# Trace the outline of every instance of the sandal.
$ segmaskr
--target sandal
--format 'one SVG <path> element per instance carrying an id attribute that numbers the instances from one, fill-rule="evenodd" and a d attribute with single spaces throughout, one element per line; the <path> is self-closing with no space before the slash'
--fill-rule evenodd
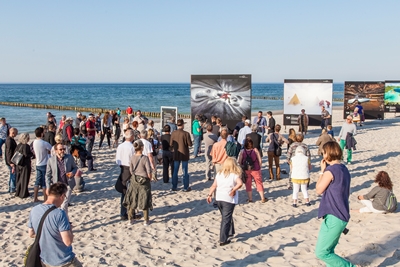
<path id="1" fill-rule="evenodd" d="M 269 200 L 266 198 L 265 198 L 261 200 L 261 203 L 265 203 Z"/>
<path id="2" fill-rule="evenodd" d="M 247 199 L 246 202 L 248 203 L 252 203 L 254 201 Z"/>

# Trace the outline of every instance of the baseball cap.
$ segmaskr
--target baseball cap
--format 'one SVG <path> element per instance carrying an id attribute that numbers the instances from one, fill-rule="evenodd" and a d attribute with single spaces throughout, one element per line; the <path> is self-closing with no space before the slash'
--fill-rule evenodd
<path id="1" fill-rule="evenodd" d="M 246 118 L 245 123 L 250 124 L 251 124 L 251 122 L 248 118 L 247 120 Z"/>

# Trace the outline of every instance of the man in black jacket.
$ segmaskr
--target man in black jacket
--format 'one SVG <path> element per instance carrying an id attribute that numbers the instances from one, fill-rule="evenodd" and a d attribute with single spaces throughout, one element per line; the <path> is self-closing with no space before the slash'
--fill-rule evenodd
<path id="1" fill-rule="evenodd" d="M 272 112 L 270 111 L 267 112 L 268 122 L 268 134 L 275 132 L 275 124 L 276 124 L 275 120 L 272 115 Z"/>
<path id="2" fill-rule="evenodd" d="M 11 128 L 10 131 L 9 135 L 6 139 L 5 146 L 5 162 L 8 167 L 10 172 L 9 185 L 9 191 L 7 191 L 11 194 L 14 194 L 16 190 L 16 166 L 11 162 L 11 158 L 12 158 L 15 152 L 17 145 L 16 141 L 14 140 L 15 136 L 17 136 L 18 132 L 16 128 Z"/>

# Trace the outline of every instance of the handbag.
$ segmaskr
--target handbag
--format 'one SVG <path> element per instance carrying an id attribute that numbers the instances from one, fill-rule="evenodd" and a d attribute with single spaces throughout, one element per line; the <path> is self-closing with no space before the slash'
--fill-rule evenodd
<path id="1" fill-rule="evenodd" d="M 39 224 L 36 235 L 34 243 L 27 248 L 26 254 L 24 258 L 24 266 L 27 267 L 33 267 L 42 266 L 40 256 L 41 251 L 39 243 L 40 238 L 42 230 L 42 227 L 45 219 L 50 212 L 56 209 L 56 208 L 57 207 L 53 206 L 45 212 L 42 217 Z"/>
<path id="2" fill-rule="evenodd" d="M 282 155 L 282 151 L 281 147 L 277 141 L 274 132 L 273 134 L 275 146 L 274 144 L 274 155 L 278 157 L 280 157 Z"/>
<path id="3" fill-rule="evenodd" d="M 23 156 L 22 152 L 21 154 L 18 150 L 16 151 L 15 152 L 12 158 L 11 157 L 11 162 L 15 164 L 16 165 L 22 165 Z M 20 151 L 21 146 L 19 149 Z"/>
<path id="4" fill-rule="evenodd" d="M 134 179 L 138 184 L 143 185 L 147 182 L 148 178 L 143 176 L 135 175 L 135 173 L 134 173 L 140 162 L 143 156 L 142 154 L 136 165 L 133 171 L 132 177 L 130 178 L 134 178 Z"/>
<path id="5" fill-rule="evenodd" d="M 241 179 L 244 184 L 245 184 L 247 180 L 247 175 L 244 168 L 242 166 L 242 170 Z"/>

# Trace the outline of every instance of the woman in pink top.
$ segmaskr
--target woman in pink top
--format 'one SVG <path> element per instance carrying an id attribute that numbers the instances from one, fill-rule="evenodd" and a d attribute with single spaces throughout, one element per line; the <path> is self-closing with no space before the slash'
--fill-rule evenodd
<path id="1" fill-rule="evenodd" d="M 250 137 L 246 137 L 244 145 L 244 149 L 240 151 L 238 162 L 242 167 L 245 172 L 247 177 L 245 185 L 246 185 L 246 191 L 248 195 L 248 199 L 247 202 L 253 202 L 252 197 L 252 179 L 255 182 L 258 193 L 259 192 L 261 199 L 262 203 L 268 202 L 264 195 L 264 189 L 262 181 L 261 167 L 262 161 L 259 151 L 253 147 L 253 142 Z"/>

